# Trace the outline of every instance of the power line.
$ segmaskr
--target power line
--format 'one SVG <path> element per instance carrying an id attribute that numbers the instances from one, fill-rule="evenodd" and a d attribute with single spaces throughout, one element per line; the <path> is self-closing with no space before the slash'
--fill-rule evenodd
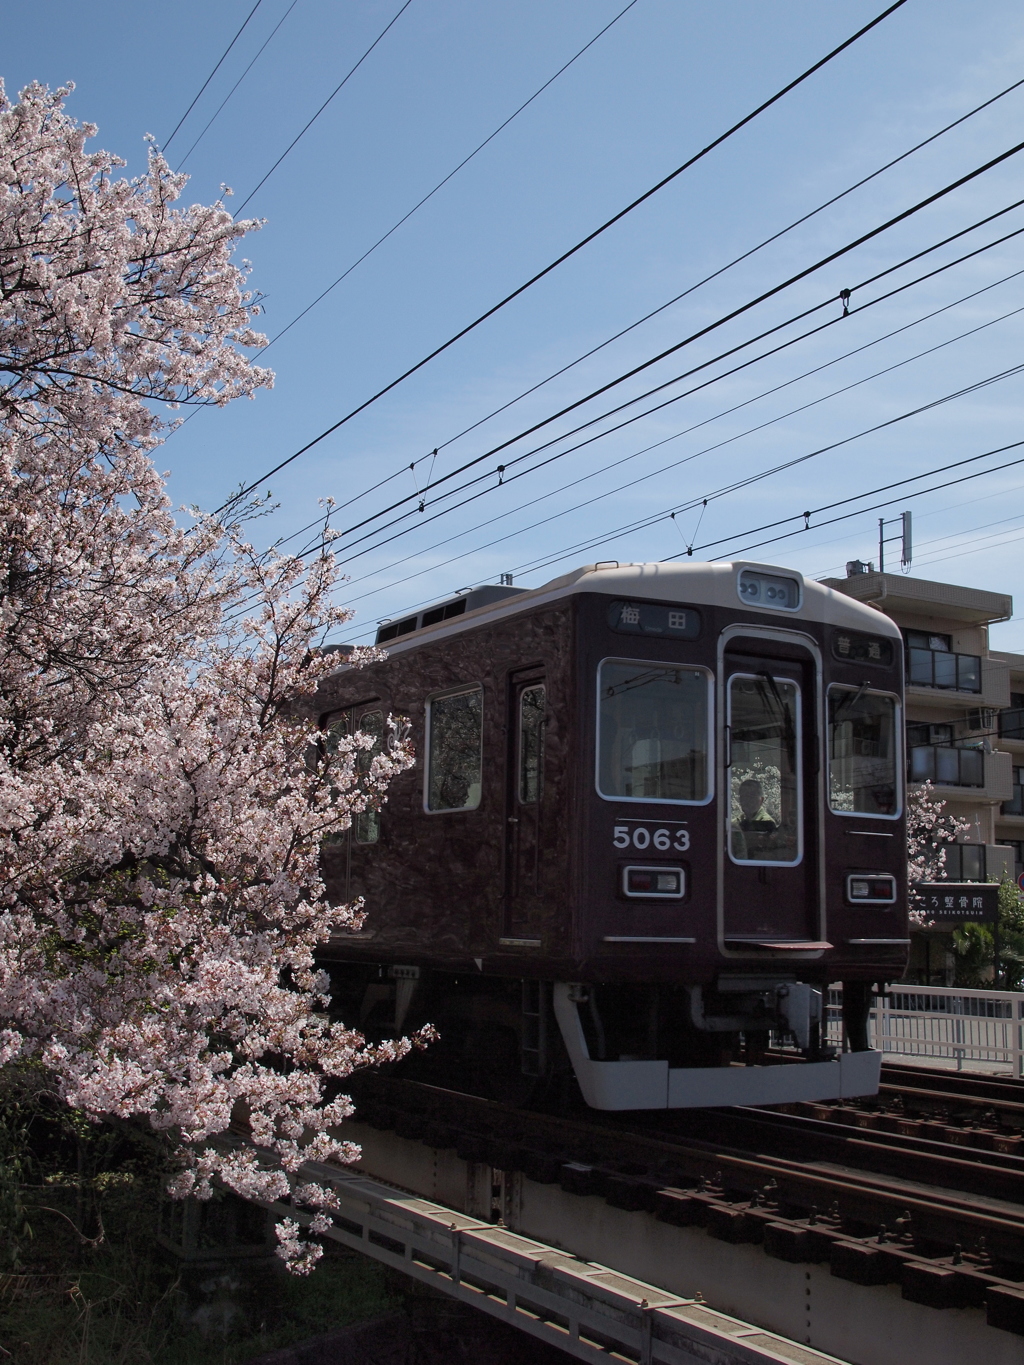
<path id="1" fill-rule="evenodd" d="M 716 500 L 810 461 L 821 455 L 844 447 L 866 436 L 871 435 L 1008 378 L 1024 370 L 1024 363 L 1007 369 L 857 432 L 852 435 L 723 486 L 706 495 L 708 501 Z M 515 567 L 512 572 L 516 574 L 535 571 L 577 553 L 594 548 L 620 535 L 634 532 L 671 519 L 672 513 L 667 509 L 659 513 L 616 528 L 568 547 L 564 550 Z M 697 506 L 703 499 L 695 498 L 674 509 L 677 514 Z M 692 548 L 693 552 L 708 550 L 721 541 L 712 541 Z M 763 530 L 782 523 L 769 523 Z"/>
<path id="2" fill-rule="evenodd" d="M 574 504 L 557 513 L 454 556 L 440 564 L 431 565 L 431 570 L 436 571 L 561 518 L 667 472 L 809 409 L 975 334 L 1023 311 L 1024 306 L 1008 312 L 831 392 L 664 466 L 629 482 L 605 491 L 586 502 Z M 571 481 L 561 487 L 459 533 L 468 535 L 578 485 L 671 441 L 775 393 L 898 334 L 956 305 L 950 304 L 943 308 L 769 389 L 681 431 L 665 437 L 651 445 Z M 403 577 L 354 598 L 350 598 L 342 605 L 348 605 L 400 585 L 407 580 Z M 374 572 L 380 573 L 399 566 L 415 556 L 409 555 Z M 447 541 L 440 541 L 415 553 L 424 554 L 442 547 Z M 361 579 L 348 580 L 351 587 L 373 576 L 368 574 Z M 960 303 L 973 298 L 983 291 L 977 291 L 956 302 Z"/>
<path id="3" fill-rule="evenodd" d="M 169 137 L 163 145 L 164 154 L 196 104 L 227 57 L 244 30 L 260 6 L 263 0 L 256 0 L 256 3 L 232 39 L 181 118 Z"/>
<path id="4" fill-rule="evenodd" d="M 546 385 L 713 280 L 744 261 L 864 185 L 1023 85 L 1023 77 L 981 103 L 845 189 L 795 220 L 622 329 L 529 387 L 437 446 L 434 451 L 398 469 L 333 509 L 332 516 L 413 469 L 425 459 L 433 459 L 439 452 Z M 291 539 L 321 523 L 319 518 L 286 539 Z M 304 314 L 300 314 L 287 325 L 291 326 Z M 283 335 L 285 328 L 274 340 Z"/>
<path id="5" fill-rule="evenodd" d="M 240 498 L 244 496 L 358 415 L 511 302 L 650 198 L 840 54 L 905 4 L 908 0 L 894 0 L 893 4 L 731 127 L 525 282 L 416 363 L 285 459 L 234 494 L 229 502 L 215 509 L 215 515 Z"/>
<path id="6" fill-rule="evenodd" d="M 1024 463 L 1024 456 L 997 466 L 982 470 L 937 484 L 925 489 L 902 491 L 886 501 L 867 507 L 863 507 L 817 524 L 816 529 L 835 524 L 870 512 L 879 510 L 896 502 L 922 496 L 966 483 L 1019 465 Z M 793 520 L 816 515 L 821 512 L 872 496 L 880 492 L 893 490 L 907 483 L 950 469 L 1001 453 L 1024 445 L 1024 441 L 1018 441 L 982 454 L 911 478 L 883 486 L 813 511 L 799 514 L 787 520 Z M 790 531 L 732 552 L 737 555 L 745 555 L 749 550 L 761 548 L 804 533 L 804 527 L 794 531 Z M 739 539 L 748 534 L 756 534 L 757 530 L 744 533 Z M 1024 367 L 1016 367 L 1017 371 Z"/>
<path id="7" fill-rule="evenodd" d="M 632 8 L 639 0 L 629 0 L 628 4 L 617 14 L 480 143 L 451 171 L 441 180 L 310 303 L 277 332 L 261 352 L 261 357 L 294 326 L 311 311 L 380 246 L 410 218 L 532 103 Z"/>
<path id="8" fill-rule="evenodd" d="M 761 360 L 771 356 L 834 325 L 842 320 L 843 314 L 832 319 L 792 338 L 744 362 L 730 370 L 723 371 L 698 385 L 658 404 L 653 407 L 626 419 L 620 423 L 581 442 L 557 453 L 541 463 L 521 472 L 520 474 L 510 475 L 505 482 L 510 483 L 526 474 L 535 472 L 546 465 L 609 435 L 664 408 L 709 386 L 735 374 L 757 363 Z M 903 284 L 869 301 L 859 309 L 857 313 L 862 313 L 868 309 L 888 300 L 905 291 L 954 267 L 1011 238 L 1024 234 L 1024 227 L 971 251 L 937 268 Z M 907 264 L 924 256 L 953 240 L 998 217 L 1024 202 L 1021 200 L 980 220 L 966 228 L 943 239 L 929 248 L 916 252 L 893 266 L 889 267 L 862 281 L 852 289 L 850 294 L 902 268 Z M 821 304 L 796 315 L 748 340 L 739 344 L 684 373 L 676 376 L 665 384 L 657 387 L 662 389 L 669 384 L 677 382 L 681 379 L 698 372 L 739 351 L 759 340 L 790 325 L 801 318 L 818 310 L 834 300 L 826 300 L 825 304 Z M 512 460 L 505 468 L 530 458 L 555 444 L 569 437 L 606 418 L 611 413 L 604 413 L 569 432 L 563 433 L 559 436 L 530 451 L 526 452 Z M 357 552 L 354 556 L 352 552 L 354 544 L 342 547 L 335 547 L 332 552 L 337 557 L 343 554 L 347 556 L 349 563 L 353 559 L 381 548 L 385 545 L 407 533 L 414 528 L 406 527 L 404 531 L 400 531 L 384 540 Z M 494 487 L 477 492 L 459 503 L 438 511 L 425 521 L 417 521 L 417 529 L 451 512 L 455 511 L 489 492 L 495 491 Z M 1011 279 L 1022 272 L 1017 271 L 1010 274 L 1003 279 L 970 294 L 952 304 L 945 306 L 950 307 L 956 306 L 956 303 L 962 302 Z M 451 490 L 451 494 L 444 494 L 445 497 L 454 495 L 480 482 L 482 478 L 490 477 L 487 475 L 477 476 L 461 487 Z M 611 414 L 617 412 L 656 391 L 655 389 L 612 410 Z M 387 530 L 399 521 L 404 520 L 413 513 L 405 513 L 387 526 L 379 528 L 377 530 Z M 627 527 L 611 533 L 613 536 L 623 530 L 637 529 L 633 527 Z M 927 316 L 932 316 L 945 311 L 945 308 L 939 308 L 935 313 Z M 856 348 L 856 350 L 866 349 L 867 345 L 876 344 L 872 342 L 862 347 Z M 371 532 L 360 540 L 367 539 L 376 532 Z M 835 361 L 828 362 L 829 365 L 837 361 L 846 357 L 837 357 Z M 299 553 L 305 554 L 311 546 Z M 826 368 L 827 364 L 816 368 Z M 876 340 L 883 340 L 887 338 L 883 337 Z M 662 518 L 656 516 L 655 521 Z M 347 533 L 339 533 L 339 537 Z M 900 327 L 897 332 L 905 329 Z M 355 541 L 356 546 L 361 541 Z M 814 369 L 808 373 L 815 373 Z M 785 387 L 785 384 L 777 387 Z"/>
<path id="9" fill-rule="evenodd" d="M 197 137 L 181 159 L 177 169 L 179 173 L 186 162 L 246 77 L 298 3 L 298 0 L 292 0 L 290 5 L 256 53 Z"/>
<path id="10" fill-rule="evenodd" d="M 814 529 L 819 529 L 890 506 L 894 503 L 940 491 L 948 487 L 952 487 L 1024 464 L 1024 455 L 1022 457 L 988 469 L 977 471 L 959 478 L 945 481 L 927 488 L 896 493 L 893 497 L 869 507 L 861 507 L 824 522 L 819 522 Z M 1006 451 L 1019 448 L 1024 444 L 1024 440 L 1003 446 L 946 466 L 893 483 L 868 490 L 813 511 L 796 514 L 784 521 L 801 520 L 827 510 L 870 497 L 882 492 L 891 491 L 909 483 L 955 468 L 981 460 Z M 737 550 L 727 551 L 715 556 L 715 560 L 724 558 L 727 553 L 733 558 L 745 555 L 748 551 L 805 533 L 804 527 L 794 530 Z M 756 529 L 737 535 L 738 540 L 748 535 L 757 533 Z M 364 635 L 373 633 L 373 627 L 360 633 Z M 666 563 L 677 562 L 671 558 L 659 562 Z M 769 525 L 780 525 L 784 522 L 777 522 Z M 541 569 L 547 565 L 540 564 Z M 709 547 L 703 546 L 698 548 L 703 549 Z M 435 601 L 436 597 L 427 600 Z M 723 543 L 719 541 L 711 545 Z"/>
<path id="11" fill-rule="evenodd" d="M 405 496 L 338 533 L 344 537 L 415 501 L 421 513 L 425 507 L 424 494 L 474 467 L 710 333 L 824 267 L 980 175 L 1024 148 L 1024 142 L 966 175 L 761 294 L 591 392 L 438 478 L 418 493 Z M 829 297 L 703 363 L 677 375 L 496 468 L 472 479 L 442 496 L 451 496 L 498 472 L 503 485 L 508 468 L 658 392 L 837 302 Z M 1023 198 L 855 285 L 847 294 L 847 304 L 853 293 L 1023 204 Z M 1021 233 L 1019 229 L 891 292 L 899 292 Z M 843 319 L 845 312 L 777 348 L 782 349 Z M 634 422 L 696 391 L 691 389 L 629 419 Z M 385 529 L 413 514 L 411 510 L 380 529 Z M 870 307 L 892 294 L 871 301 Z"/>
<path id="12" fill-rule="evenodd" d="M 340 82 L 285 150 L 277 159 L 235 212 L 236 217 L 240 214 L 259 190 L 267 181 L 318 119 L 352 76 L 359 68 L 413 1 L 405 0 L 401 7 L 351 68 Z"/>

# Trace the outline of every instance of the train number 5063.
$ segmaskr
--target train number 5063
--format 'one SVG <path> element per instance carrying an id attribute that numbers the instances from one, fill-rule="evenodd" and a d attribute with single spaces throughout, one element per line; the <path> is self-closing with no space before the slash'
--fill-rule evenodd
<path id="1" fill-rule="evenodd" d="M 685 851 L 689 849 L 690 843 L 689 832 L 684 829 L 655 828 L 653 830 L 641 825 L 634 826 L 631 831 L 627 825 L 616 825 L 613 831 L 613 843 L 616 848 L 622 849 L 633 847 L 640 851 L 650 848 L 660 851 Z"/>

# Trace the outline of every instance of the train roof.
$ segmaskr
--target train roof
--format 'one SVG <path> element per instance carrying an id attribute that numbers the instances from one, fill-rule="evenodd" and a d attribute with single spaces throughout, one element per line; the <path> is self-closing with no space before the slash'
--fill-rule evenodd
<path id="1" fill-rule="evenodd" d="M 761 617 L 818 621 L 901 640 L 901 632 L 893 621 L 873 606 L 855 600 L 792 569 L 743 560 L 727 562 L 597 563 L 580 567 L 537 588 L 525 590 L 508 586 L 477 589 L 405 619 L 409 626 L 402 635 L 378 640 L 392 654 L 448 637 L 485 622 L 501 620 L 580 593 L 601 593 L 609 597 L 661 601 L 688 605 L 751 606 L 739 599 L 739 576 L 744 570 L 797 581 L 800 589 L 800 605 L 794 609 L 775 608 L 761 604 L 752 609 Z"/>

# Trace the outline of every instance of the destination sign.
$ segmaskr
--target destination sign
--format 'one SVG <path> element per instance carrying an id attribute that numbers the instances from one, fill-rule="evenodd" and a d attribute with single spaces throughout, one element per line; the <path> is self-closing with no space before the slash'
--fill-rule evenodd
<path id="1" fill-rule="evenodd" d="M 608 622 L 611 628 L 620 633 L 664 637 L 691 640 L 699 635 L 701 623 L 699 613 L 688 607 L 624 601 L 615 601 L 608 607 Z"/>

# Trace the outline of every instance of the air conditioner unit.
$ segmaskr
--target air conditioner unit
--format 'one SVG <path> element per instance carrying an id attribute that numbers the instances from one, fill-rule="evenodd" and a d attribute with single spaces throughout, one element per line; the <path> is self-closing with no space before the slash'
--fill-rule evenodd
<path id="1" fill-rule="evenodd" d="M 963 721 L 964 728 L 970 732 L 993 732 L 996 724 L 996 711 L 992 708 L 974 708 L 967 711 Z"/>

